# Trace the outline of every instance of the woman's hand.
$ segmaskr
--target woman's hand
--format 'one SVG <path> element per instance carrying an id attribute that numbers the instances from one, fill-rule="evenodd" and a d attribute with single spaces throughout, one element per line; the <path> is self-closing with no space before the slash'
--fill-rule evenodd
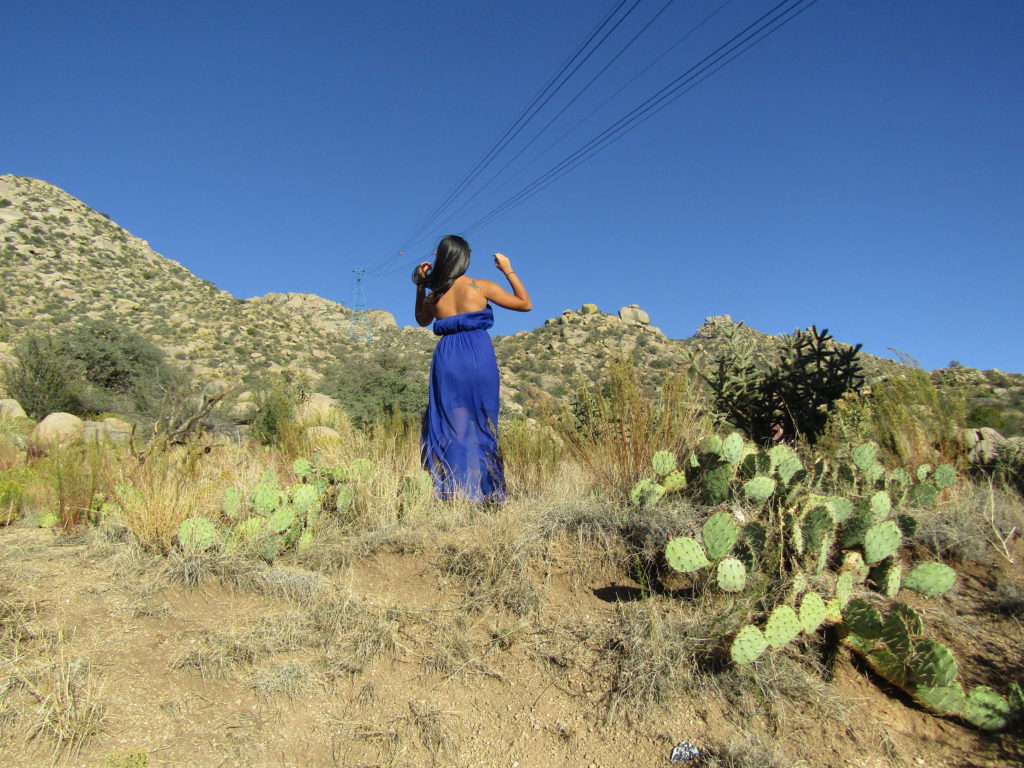
<path id="1" fill-rule="evenodd" d="M 494 261 L 495 265 L 501 272 L 507 276 L 508 273 L 512 271 L 510 260 L 504 255 L 500 253 L 494 253 Z"/>
<path id="2" fill-rule="evenodd" d="M 413 275 L 413 282 L 419 285 L 423 285 L 426 281 L 432 268 L 431 262 L 423 262 L 415 268 Z"/>

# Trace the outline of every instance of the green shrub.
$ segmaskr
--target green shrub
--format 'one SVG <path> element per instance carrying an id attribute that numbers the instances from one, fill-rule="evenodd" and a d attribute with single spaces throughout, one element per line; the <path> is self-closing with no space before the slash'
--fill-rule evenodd
<path id="1" fill-rule="evenodd" d="M 427 370 L 419 358 L 390 349 L 377 349 L 365 360 L 353 354 L 348 359 L 333 366 L 328 370 L 324 382 L 325 392 L 336 398 L 357 427 L 366 427 L 400 413 L 411 419 L 417 419 L 427 405 Z"/>
<path id="2" fill-rule="evenodd" d="M 69 360 L 61 343 L 50 334 L 30 333 L 23 336 L 13 351 L 18 364 L 4 366 L 4 379 L 10 395 L 19 402 L 30 417 L 38 420 L 50 413 L 59 412 L 82 413 L 81 385 L 82 374 L 73 361 Z"/>
<path id="3" fill-rule="evenodd" d="M 255 400 L 258 410 L 250 429 L 251 436 L 262 444 L 270 445 L 278 441 L 294 421 L 296 409 L 301 399 L 301 393 L 285 379 L 279 378 L 255 391 Z"/>

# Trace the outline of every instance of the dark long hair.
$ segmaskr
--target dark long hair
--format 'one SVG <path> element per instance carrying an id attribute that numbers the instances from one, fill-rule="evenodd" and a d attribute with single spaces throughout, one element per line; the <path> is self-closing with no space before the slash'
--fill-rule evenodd
<path id="1" fill-rule="evenodd" d="M 436 250 L 436 259 L 429 274 L 425 280 L 418 280 L 415 271 L 413 277 L 414 281 L 427 287 L 431 292 L 427 298 L 432 304 L 440 299 L 451 287 L 457 278 L 465 274 L 470 262 L 470 246 L 465 239 L 457 235 L 446 235 L 440 242 Z"/>

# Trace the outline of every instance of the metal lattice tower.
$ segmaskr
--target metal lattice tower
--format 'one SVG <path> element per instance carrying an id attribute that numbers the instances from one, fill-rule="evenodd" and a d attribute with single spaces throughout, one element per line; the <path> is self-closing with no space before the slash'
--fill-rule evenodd
<path id="1" fill-rule="evenodd" d="M 355 292 L 350 325 L 350 339 L 370 344 L 373 340 L 363 284 L 365 270 L 357 267 L 353 272 L 355 279 Z"/>

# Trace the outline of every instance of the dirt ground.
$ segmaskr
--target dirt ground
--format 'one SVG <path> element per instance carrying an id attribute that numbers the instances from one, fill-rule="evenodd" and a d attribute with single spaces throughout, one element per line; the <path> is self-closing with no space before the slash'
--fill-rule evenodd
<path id="1" fill-rule="evenodd" d="M 638 713 L 611 706 L 616 679 L 616 639 L 624 605 L 641 591 L 630 581 L 582 578 L 567 558 L 553 558 L 534 581 L 540 607 L 524 617 L 493 608 L 465 611 L 465 592 L 423 552 L 382 551 L 330 576 L 276 566 L 248 583 L 208 577 L 200 586 L 184 586 L 155 558 L 124 544 L 15 525 L 0 529 L 1 596 L 23 607 L 28 628 L 3 663 L 27 679 L 44 680 L 63 669 L 68 703 L 82 722 L 96 722 L 96 733 L 78 743 L 73 735 L 59 749 L 43 712 L 45 695 L 60 697 L 60 685 L 9 691 L 6 713 L 0 709 L 0 766 L 19 768 L 56 764 L 87 768 L 141 766 L 318 768 L 322 766 L 452 766 L 627 768 L 668 765 L 673 744 L 686 740 L 717 756 L 695 765 L 778 766 L 1005 766 L 1022 764 L 1024 751 L 1012 734 L 985 734 L 921 711 L 842 655 L 830 685 L 842 707 L 829 709 L 757 698 L 741 716 L 728 698 L 699 689 Z M 1019 546 L 1015 566 L 1001 574 L 979 567 L 965 573 L 955 610 L 937 619 L 937 632 L 956 649 L 966 682 L 986 682 L 1002 688 L 1024 670 L 1022 618 L 983 610 L 998 578 L 1024 583 Z"/>

